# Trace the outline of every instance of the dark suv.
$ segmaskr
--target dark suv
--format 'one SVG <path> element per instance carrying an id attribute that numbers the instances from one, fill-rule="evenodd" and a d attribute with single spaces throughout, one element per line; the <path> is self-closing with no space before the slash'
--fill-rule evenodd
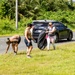
<path id="1" fill-rule="evenodd" d="M 55 38 L 56 43 L 57 42 L 61 39 L 68 39 L 66 40 L 71 41 L 73 37 L 73 33 L 72 30 L 71 30 L 66 26 L 60 22 L 53 20 L 34 20 L 33 23 L 34 27 L 33 32 L 33 37 L 35 40 L 36 43 L 38 38 L 38 37 L 41 32 L 42 31 L 47 29 L 49 21 L 50 22 L 54 23 L 52 24 L 56 27 Z"/>

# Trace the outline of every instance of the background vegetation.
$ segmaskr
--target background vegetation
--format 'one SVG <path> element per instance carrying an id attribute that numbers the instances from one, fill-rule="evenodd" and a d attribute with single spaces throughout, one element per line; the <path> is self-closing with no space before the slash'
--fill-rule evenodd
<path id="1" fill-rule="evenodd" d="M 32 54 L 32 58 L 29 60 L 26 56 L 26 55 L 25 51 L 21 52 L 19 51 L 17 55 L 15 56 L 11 53 L 5 55 L 5 54 L 0 55 L 0 75 L 32 75 L 75 75 L 75 43 L 72 43 L 68 44 L 62 44 L 64 45 L 59 44 L 56 46 L 56 50 L 52 50 L 54 49 L 51 47 L 51 51 L 47 51 L 46 49 L 43 51 L 36 49 L 33 50 L 31 56 Z M 18 33 L 19 34 L 23 35 L 26 24 L 32 22 L 32 20 L 39 19 L 52 19 L 57 20 L 62 22 L 72 29 L 74 30 L 75 28 L 75 7 L 74 3 L 70 2 L 68 2 L 68 0 L 19 0 L 18 7 L 19 8 L 18 13 L 19 19 L 18 24 L 18 28 L 16 31 L 15 22 L 15 0 L 0 0 L 0 35 L 10 35 Z M 73 0 L 70 0 L 71 1 Z"/>
<path id="2" fill-rule="evenodd" d="M 0 35 L 11 34 L 11 33 L 14 34 L 18 33 L 22 35 L 23 35 L 25 27 L 26 27 L 26 24 L 32 22 L 32 20 L 41 19 L 46 19 L 44 20 L 49 19 L 57 20 L 62 22 L 72 29 L 74 30 L 75 28 L 75 3 L 72 3 L 72 0 L 68 1 L 69 0 L 18 0 L 18 30 L 16 30 L 15 21 L 15 5 L 16 1 L 15 3 L 16 0 L 5 0 L 7 1 L 3 0 L 0 0 Z"/>

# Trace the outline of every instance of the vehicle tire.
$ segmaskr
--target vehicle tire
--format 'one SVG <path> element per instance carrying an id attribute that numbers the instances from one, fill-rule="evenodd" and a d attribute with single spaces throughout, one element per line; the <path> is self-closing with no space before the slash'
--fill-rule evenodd
<path id="1" fill-rule="evenodd" d="M 42 31 L 39 35 L 37 41 L 37 46 L 40 50 L 44 50 L 44 49 L 47 45 L 46 35 L 45 31 Z"/>
<path id="2" fill-rule="evenodd" d="M 58 34 L 55 34 L 54 39 L 55 39 L 55 43 L 57 43 L 59 41 Z"/>
<path id="3" fill-rule="evenodd" d="M 70 33 L 67 39 L 69 41 L 73 40 L 72 39 L 72 33 Z"/>

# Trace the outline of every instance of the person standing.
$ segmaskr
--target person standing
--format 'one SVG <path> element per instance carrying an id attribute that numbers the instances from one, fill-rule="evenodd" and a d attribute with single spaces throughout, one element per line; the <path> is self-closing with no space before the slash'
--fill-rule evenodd
<path id="1" fill-rule="evenodd" d="M 32 41 L 31 40 L 33 39 L 32 35 L 31 30 L 33 26 L 33 25 L 29 23 L 28 25 L 27 23 L 27 28 L 25 30 L 25 35 L 24 33 L 25 38 L 24 41 L 27 47 L 27 57 L 30 58 L 31 58 L 31 55 L 30 55 L 33 48 Z"/>
<path id="2" fill-rule="evenodd" d="M 19 35 L 15 35 L 9 38 L 7 38 L 6 42 L 7 46 L 5 54 L 6 53 L 7 53 L 9 49 L 11 43 L 12 45 L 12 47 L 14 51 L 14 54 L 17 54 L 18 48 L 18 46 L 21 40 L 21 37 Z"/>
<path id="3" fill-rule="evenodd" d="M 48 24 L 48 30 L 46 31 L 47 35 L 46 40 L 47 38 L 47 50 L 50 50 L 50 44 L 51 42 L 55 51 L 55 42 L 54 37 L 55 33 L 54 35 L 56 29 L 55 28 L 51 22 Z"/>

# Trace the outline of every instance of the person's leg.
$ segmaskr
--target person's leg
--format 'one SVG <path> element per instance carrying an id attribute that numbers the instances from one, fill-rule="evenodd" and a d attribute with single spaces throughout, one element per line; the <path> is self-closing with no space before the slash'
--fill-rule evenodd
<path id="1" fill-rule="evenodd" d="M 30 54 L 33 48 L 31 40 L 29 38 L 30 42 L 28 42 L 25 38 L 24 41 L 27 47 L 27 53 L 26 51 L 27 57 L 31 58 L 30 57 Z"/>
<path id="2" fill-rule="evenodd" d="M 6 49 L 6 52 L 4 53 L 7 53 L 9 49 L 10 45 L 11 44 L 6 44 L 8 45 Z"/>
<path id="3" fill-rule="evenodd" d="M 51 37 L 51 41 L 54 49 L 55 51 L 55 42 L 54 37 Z"/>
<path id="4" fill-rule="evenodd" d="M 15 51 L 17 54 L 18 48 L 18 43 L 16 43 L 15 46 Z"/>
<path id="5" fill-rule="evenodd" d="M 29 52 L 29 47 L 28 42 L 25 38 L 24 41 L 26 45 L 27 49 L 26 52 L 27 56 Z"/>
<path id="6" fill-rule="evenodd" d="M 15 45 L 16 44 L 12 43 L 12 48 L 15 53 Z"/>
<path id="7" fill-rule="evenodd" d="M 28 52 L 28 48 L 27 46 L 26 55 Z"/>
<path id="8" fill-rule="evenodd" d="M 33 46 L 29 46 L 27 52 L 27 56 L 30 56 L 31 52 L 33 48 Z"/>
<path id="9" fill-rule="evenodd" d="M 47 50 L 51 49 L 50 48 L 50 37 L 48 35 L 47 40 Z"/>

